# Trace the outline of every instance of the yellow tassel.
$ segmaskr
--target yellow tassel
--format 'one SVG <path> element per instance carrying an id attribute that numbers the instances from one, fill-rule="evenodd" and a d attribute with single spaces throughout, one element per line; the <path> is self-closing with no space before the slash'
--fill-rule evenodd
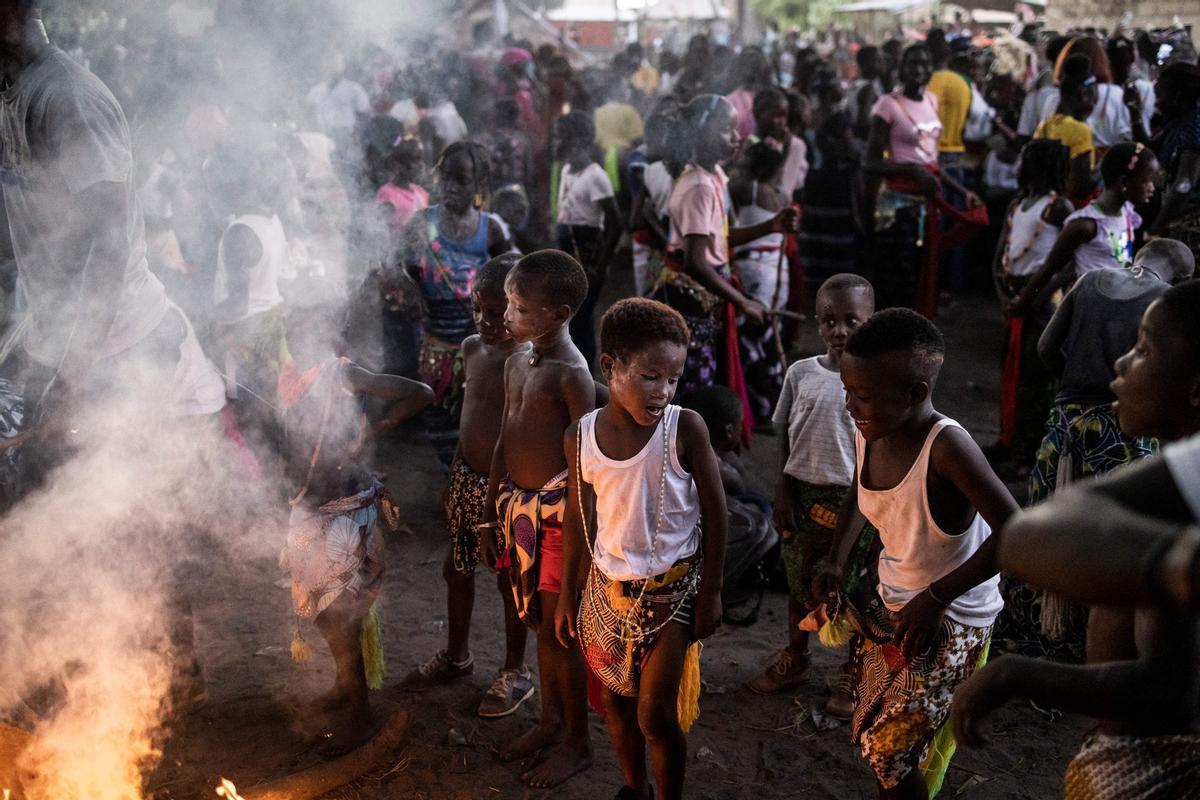
<path id="1" fill-rule="evenodd" d="M 386 674 L 386 664 L 382 641 L 381 626 L 376 603 L 371 606 L 364 620 L 360 640 L 367 684 L 370 689 L 377 690 L 381 688 Z"/>
<path id="2" fill-rule="evenodd" d="M 697 641 L 690 646 L 685 656 L 677 701 L 677 713 L 680 726 L 683 732 L 687 733 L 700 715 L 699 700 L 701 690 L 701 678 L 700 663 L 703 646 L 701 642 Z"/>
<path id="3" fill-rule="evenodd" d="M 836 617 L 823 625 L 818 632 L 818 639 L 823 646 L 831 648 L 841 647 L 849 643 L 853 635 L 853 630 L 850 624 L 844 618 Z"/>
<path id="4" fill-rule="evenodd" d="M 291 656 L 296 663 L 303 664 L 308 662 L 312 657 L 312 650 L 310 646 L 297 629 L 294 634 L 291 644 Z"/>

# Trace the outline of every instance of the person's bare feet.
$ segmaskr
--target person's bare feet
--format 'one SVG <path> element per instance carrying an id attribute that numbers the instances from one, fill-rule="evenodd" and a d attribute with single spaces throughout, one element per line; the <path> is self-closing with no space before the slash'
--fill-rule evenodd
<path id="1" fill-rule="evenodd" d="M 333 759 L 349 753 L 364 744 L 374 736 L 380 726 L 368 707 L 347 712 L 323 733 L 323 740 L 317 749 L 317 754 L 324 759 Z"/>
<path id="2" fill-rule="evenodd" d="M 592 763 L 592 752 L 589 745 L 581 749 L 563 743 L 555 747 L 539 763 L 520 776 L 532 788 L 552 788 L 557 786 L 590 767 Z"/>
<path id="3" fill-rule="evenodd" d="M 533 755 L 548 746 L 558 741 L 558 727 L 544 723 L 540 723 L 497 752 L 501 762 L 511 762 L 526 758 Z"/>

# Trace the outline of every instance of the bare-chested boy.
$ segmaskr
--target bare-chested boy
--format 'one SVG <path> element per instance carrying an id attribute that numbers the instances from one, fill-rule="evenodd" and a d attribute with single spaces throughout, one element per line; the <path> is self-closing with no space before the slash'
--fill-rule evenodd
<path id="1" fill-rule="evenodd" d="M 506 330 L 503 320 L 507 304 L 504 281 L 520 256 L 506 253 L 491 260 L 478 271 L 472 290 L 473 317 L 477 333 L 464 340 L 461 347 L 464 383 L 457 452 L 452 464 L 444 504 L 451 542 L 442 572 L 447 584 L 448 633 L 446 646 L 405 678 L 404 687 L 412 689 L 453 682 L 474 672 L 474 657 L 468 645 L 475 594 L 475 569 L 481 557 L 481 537 L 495 538 L 496 529 L 479 530 L 484 518 L 493 453 L 500 434 L 501 417 L 495 412 L 504 406 L 505 392 L 503 376 L 506 362 L 515 352 L 529 352 L 530 345 L 516 342 Z M 535 693 L 532 677 L 524 662 L 528 630 L 517 615 L 508 569 L 499 569 L 497 582 L 504 604 L 506 659 L 477 710 L 481 718 L 507 717 Z"/>
<path id="2" fill-rule="evenodd" d="M 587 295 L 587 279 L 581 266 L 566 253 L 546 249 L 523 257 L 511 271 L 506 282 L 507 307 L 504 326 L 515 341 L 531 343 L 533 349 L 513 354 L 506 363 L 504 378 L 505 401 L 500 436 L 493 455 L 484 527 L 498 527 L 504 533 L 518 614 L 538 631 L 538 659 L 543 707 L 538 725 L 500 751 L 503 759 L 525 758 L 553 746 L 523 777 L 532 786 L 545 788 L 559 784 L 590 765 L 592 753 L 587 721 L 586 673 L 582 656 L 576 644 L 564 649 L 557 641 L 553 624 L 562 576 L 562 533 L 567 497 L 567 465 L 562 444 L 567 427 L 595 407 L 596 388 L 585 360 L 570 338 L 568 323 Z M 484 552 L 489 564 L 496 561 L 495 552 Z M 484 535 L 483 542 L 489 548 L 494 537 Z"/>

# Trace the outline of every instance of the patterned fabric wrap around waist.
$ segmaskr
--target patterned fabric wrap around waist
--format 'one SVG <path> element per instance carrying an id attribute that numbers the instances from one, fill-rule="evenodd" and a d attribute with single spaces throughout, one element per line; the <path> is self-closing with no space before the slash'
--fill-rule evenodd
<path id="1" fill-rule="evenodd" d="M 664 574 L 644 580 L 628 581 L 612 581 L 593 564 L 583 594 L 578 620 L 579 641 L 589 668 L 608 689 L 616 694 L 631 697 L 637 694 L 640 672 L 645 659 L 653 649 L 661 632 L 673 621 L 690 626 L 693 620 L 694 601 L 700 574 L 699 555 L 677 563 Z"/>

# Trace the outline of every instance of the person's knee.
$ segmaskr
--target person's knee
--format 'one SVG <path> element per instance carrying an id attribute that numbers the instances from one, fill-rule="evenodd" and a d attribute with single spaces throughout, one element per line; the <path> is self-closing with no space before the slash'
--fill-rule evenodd
<path id="1" fill-rule="evenodd" d="M 661 698 L 644 697 L 639 700 L 637 711 L 638 725 L 644 737 L 649 741 L 669 739 L 679 735 L 680 731 L 674 697 L 668 702 Z"/>

